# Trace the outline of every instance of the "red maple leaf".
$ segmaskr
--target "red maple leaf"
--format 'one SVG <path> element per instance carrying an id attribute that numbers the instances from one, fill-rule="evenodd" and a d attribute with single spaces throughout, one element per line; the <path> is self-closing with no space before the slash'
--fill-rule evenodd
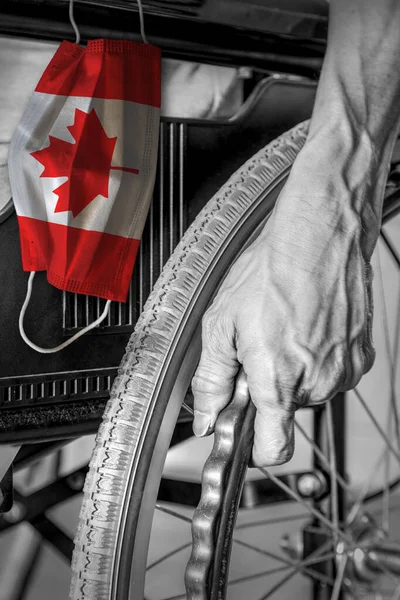
<path id="1" fill-rule="evenodd" d="M 75 143 L 70 143 L 53 136 L 49 136 L 50 146 L 30 154 L 45 167 L 40 177 L 60 177 L 67 176 L 68 180 L 55 189 L 54 193 L 59 197 L 54 211 L 56 213 L 70 210 L 75 218 L 98 194 L 108 198 L 109 176 L 110 169 L 122 170 L 138 174 L 139 170 L 111 166 L 111 162 L 117 137 L 109 138 L 106 134 L 102 125 L 94 109 L 88 113 L 76 108 L 74 124 L 67 127 L 74 139 Z"/>

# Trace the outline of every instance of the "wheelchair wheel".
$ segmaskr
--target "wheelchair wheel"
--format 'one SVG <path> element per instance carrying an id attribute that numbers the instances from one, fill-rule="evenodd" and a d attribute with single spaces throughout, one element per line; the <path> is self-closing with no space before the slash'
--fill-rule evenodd
<path id="1" fill-rule="evenodd" d="M 187 458 L 199 457 L 198 445 L 192 448 L 190 383 L 201 353 L 201 318 L 214 296 L 226 272 L 243 250 L 256 238 L 267 220 L 294 161 L 306 139 L 307 123 L 302 123 L 277 139 L 244 164 L 212 199 L 194 221 L 169 260 L 151 294 L 129 342 L 100 427 L 85 486 L 73 561 L 72 600 L 185 599 L 184 572 L 191 550 L 192 498 L 200 498 L 200 484 L 191 467 L 181 480 L 174 473 L 174 453 L 181 449 Z M 373 597 L 384 588 L 394 599 L 400 578 L 400 546 L 388 537 L 387 524 L 392 491 L 398 483 L 400 458 L 396 400 L 391 385 L 387 421 L 374 413 L 360 391 L 358 401 L 383 445 L 375 459 L 352 479 L 345 464 L 344 440 L 338 433 L 344 413 L 343 397 L 326 408 L 300 410 L 297 417 L 298 437 L 306 442 L 310 465 L 306 468 L 291 463 L 279 471 L 249 473 L 242 488 L 238 481 L 245 476 L 237 458 L 246 429 L 235 433 L 240 439 L 233 444 L 231 454 L 220 461 L 221 485 L 217 486 L 221 507 L 210 515 L 208 545 L 191 554 L 191 566 L 207 562 L 203 570 L 194 570 L 197 583 L 188 582 L 188 599 L 225 598 L 233 524 L 240 503 L 232 560 L 239 565 L 228 587 L 228 598 L 245 598 L 247 582 L 257 582 L 260 597 L 293 598 L 284 588 L 287 581 L 295 582 L 297 594 L 317 598 Z M 399 196 L 389 193 L 383 212 L 386 222 L 400 210 Z M 378 502 L 383 505 L 384 520 L 379 521 L 364 508 Z M 250 531 L 259 533 L 265 524 L 270 532 L 256 543 L 245 537 Z M 229 513 L 224 492 L 231 480 L 229 500 L 235 509 Z M 162 578 L 155 575 L 155 568 L 162 563 L 167 569 Z M 156 542 L 151 539 L 152 528 L 162 528 Z M 206 455 L 210 449 L 210 440 L 194 440 L 204 445 Z M 265 545 L 266 540 L 279 544 L 275 552 Z M 395 372 L 393 361 L 388 381 L 392 384 Z M 305 459 L 300 447 L 293 458 Z M 244 551 L 251 551 L 253 558 L 244 560 Z M 227 480 L 224 474 L 227 464 L 231 472 Z M 163 584 L 173 581 L 172 591 Z M 284 525 L 285 535 L 276 533 Z M 220 566 L 213 568 L 217 556 Z M 243 574 L 244 563 L 250 568 Z M 198 534 L 194 521 L 194 538 Z"/>

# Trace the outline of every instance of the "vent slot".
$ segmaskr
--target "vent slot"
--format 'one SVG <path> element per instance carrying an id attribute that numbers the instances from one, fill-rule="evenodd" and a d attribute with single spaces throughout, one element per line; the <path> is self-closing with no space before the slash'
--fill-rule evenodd
<path id="1" fill-rule="evenodd" d="M 165 121 L 160 124 L 159 158 L 153 197 L 143 234 L 126 303 L 111 302 L 108 317 L 91 333 L 120 333 L 133 331 L 134 326 L 147 298 L 165 263 L 181 238 L 185 230 L 188 217 L 184 201 L 184 167 L 186 136 L 186 125 L 182 123 Z M 98 318 L 104 309 L 106 301 L 102 299 L 63 291 L 63 326 L 64 334 L 71 335 L 85 327 Z"/>
<path id="2" fill-rule="evenodd" d="M 26 406 L 52 404 L 56 401 L 73 401 L 97 398 L 108 398 L 112 383 L 117 373 L 116 367 L 88 372 L 59 373 L 50 375 L 33 375 L 26 378 L 26 382 L 21 378 L 8 379 L 6 386 L 0 382 L 0 408 L 19 408 Z"/>

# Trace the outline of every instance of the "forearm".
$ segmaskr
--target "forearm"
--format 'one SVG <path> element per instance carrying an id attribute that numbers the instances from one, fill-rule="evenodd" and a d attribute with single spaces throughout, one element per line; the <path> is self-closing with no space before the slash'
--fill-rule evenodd
<path id="1" fill-rule="evenodd" d="M 291 194 L 298 193 L 315 207 L 316 218 L 327 217 L 330 213 L 335 224 L 338 213 L 348 212 L 348 223 L 352 212 L 360 222 L 364 256 L 369 259 L 379 235 L 384 189 L 393 147 L 398 133 L 400 120 L 400 2 L 396 0 L 331 0 L 328 46 L 320 79 L 307 142 L 295 163 L 290 179 Z"/>
<path id="2" fill-rule="evenodd" d="M 328 45 L 320 80 L 310 131 L 311 136 L 331 122 L 337 124 L 343 120 L 352 127 L 354 134 L 361 132 L 366 134 L 378 152 L 396 136 L 400 114 L 400 2 L 396 0 L 331 0 L 329 23 Z"/>

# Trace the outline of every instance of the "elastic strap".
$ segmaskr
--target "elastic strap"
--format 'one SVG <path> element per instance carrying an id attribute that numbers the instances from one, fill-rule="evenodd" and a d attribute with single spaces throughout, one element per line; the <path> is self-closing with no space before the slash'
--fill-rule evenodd
<path id="1" fill-rule="evenodd" d="M 70 338 L 58 346 L 53 348 L 43 348 L 33 343 L 26 335 L 23 324 L 25 313 L 31 297 L 33 280 L 35 275 L 34 271 L 30 273 L 28 280 L 26 297 L 19 316 L 19 329 L 21 336 L 27 345 L 36 351 L 43 354 L 48 354 L 57 352 L 65 348 L 71 344 L 77 339 L 101 323 L 107 317 L 110 307 L 111 301 L 107 300 L 105 307 L 100 317 Z"/>
<path id="2" fill-rule="evenodd" d="M 80 33 L 75 20 L 74 18 L 73 9 L 73 4 L 74 0 L 70 0 L 69 5 L 69 16 L 70 22 L 74 30 L 76 38 L 75 43 L 75 44 L 79 45 L 80 41 Z"/>
<path id="3" fill-rule="evenodd" d="M 145 33 L 144 22 L 144 16 L 142 2 L 141 0 L 137 0 L 138 7 L 139 11 L 140 25 L 140 30 L 143 43 L 147 44 L 149 43 Z"/>
<path id="4" fill-rule="evenodd" d="M 80 42 L 80 33 L 74 18 L 73 8 L 73 4 L 74 0 L 69 0 L 69 16 L 70 22 L 74 30 L 76 38 L 75 42 L 78 46 Z M 146 36 L 145 32 L 144 23 L 144 16 L 142 2 L 141 0 L 137 0 L 138 7 L 139 11 L 140 25 L 140 30 L 143 43 L 147 44 L 149 43 Z"/>

